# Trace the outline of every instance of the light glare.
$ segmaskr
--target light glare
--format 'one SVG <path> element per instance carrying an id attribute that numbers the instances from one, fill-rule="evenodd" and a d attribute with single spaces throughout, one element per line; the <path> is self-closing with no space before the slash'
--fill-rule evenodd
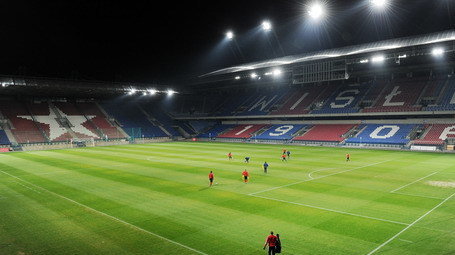
<path id="1" fill-rule="evenodd" d="M 380 55 L 372 57 L 371 61 L 374 63 L 379 63 L 384 62 L 385 58 L 383 55 Z"/>
<path id="2" fill-rule="evenodd" d="M 318 2 L 315 2 L 309 6 L 308 10 L 308 14 L 312 19 L 317 20 L 321 19 L 325 14 L 325 8 L 322 4 Z"/>
<path id="3" fill-rule="evenodd" d="M 263 21 L 262 24 L 262 29 L 267 32 L 271 30 L 272 29 L 272 25 L 270 21 L 266 20 L 267 21 Z"/>
<path id="4" fill-rule="evenodd" d="M 226 34 L 226 38 L 230 40 L 234 38 L 234 33 L 232 31 L 228 31 Z"/>
<path id="5" fill-rule="evenodd" d="M 444 53 L 444 49 L 440 48 L 434 48 L 432 51 L 432 55 L 435 56 L 442 56 Z"/>

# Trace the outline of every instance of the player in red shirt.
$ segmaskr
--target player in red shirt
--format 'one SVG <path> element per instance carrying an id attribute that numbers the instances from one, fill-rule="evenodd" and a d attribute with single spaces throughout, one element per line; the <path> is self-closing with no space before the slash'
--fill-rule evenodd
<path id="1" fill-rule="evenodd" d="M 246 169 L 242 172 L 243 180 L 244 178 L 244 183 L 247 184 L 248 182 L 249 174 L 247 170 Z"/>
<path id="2" fill-rule="evenodd" d="M 232 153 L 230 152 L 229 151 L 228 155 L 227 155 L 229 160 L 233 159 L 232 158 Z"/>
<path id="3" fill-rule="evenodd" d="M 213 185 L 214 175 L 212 171 L 211 170 L 208 176 L 209 180 L 209 187 L 211 187 Z"/>
<path id="4" fill-rule="evenodd" d="M 346 154 L 346 161 L 350 161 L 350 154 Z"/>
<path id="5" fill-rule="evenodd" d="M 277 236 L 275 236 L 272 230 L 270 234 L 267 238 L 263 248 L 264 250 L 267 246 L 268 244 L 269 248 L 268 253 L 270 255 L 275 255 L 275 249 L 277 241 Z"/>

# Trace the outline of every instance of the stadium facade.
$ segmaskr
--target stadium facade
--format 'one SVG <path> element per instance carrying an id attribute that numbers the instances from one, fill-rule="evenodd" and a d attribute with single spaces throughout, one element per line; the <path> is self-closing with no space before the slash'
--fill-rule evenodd
<path id="1" fill-rule="evenodd" d="M 421 36 L 396 39 L 275 59 L 216 70 L 200 77 L 179 89 L 179 95 L 150 95 L 150 89 L 164 91 L 160 86 L 145 84 L 130 84 L 42 79 L 26 77 L 0 77 L 0 143 L 4 151 L 131 143 L 183 139 L 206 141 L 281 143 L 312 145 L 452 151 L 455 143 L 455 30 Z"/>

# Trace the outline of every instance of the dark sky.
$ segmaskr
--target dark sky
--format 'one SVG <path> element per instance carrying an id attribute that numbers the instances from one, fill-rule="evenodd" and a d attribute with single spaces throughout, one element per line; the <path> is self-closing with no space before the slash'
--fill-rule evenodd
<path id="1" fill-rule="evenodd" d="M 183 83 L 184 79 L 209 72 L 218 68 L 280 56 L 356 44 L 373 41 L 453 29 L 455 20 L 455 0 L 391 0 L 394 6 L 385 15 L 371 14 L 367 0 L 326 0 L 331 8 L 326 24 L 310 25 L 304 15 L 304 6 L 308 1 L 287 0 L 229 1 L 145 1 L 139 0 L 129 1 L 89 0 L 76 1 L 58 0 L 11 0 L 0 2 L 0 74 L 17 74 L 21 75 L 120 81 L 153 82 L 168 84 Z M 270 19 L 274 26 L 274 34 L 265 35 L 256 30 L 263 19 Z M 221 44 L 225 32 L 230 28 L 235 31 L 238 48 L 233 44 Z"/>

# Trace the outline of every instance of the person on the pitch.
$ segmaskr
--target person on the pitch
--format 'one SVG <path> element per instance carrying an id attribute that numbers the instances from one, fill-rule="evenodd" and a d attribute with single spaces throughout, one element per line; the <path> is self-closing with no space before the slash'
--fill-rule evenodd
<path id="1" fill-rule="evenodd" d="M 275 253 L 281 253 L 281 242 L 279 234 L 276 234 L 277 239 L 275 249 Z"/>
<path id="2" fill-rule="evenodd" d="M 213 171 L 210 171 L 209 176 L 208 174 L 209 182 L 209 186 L 210 188 L 213 184 L 214 176 Z"/>
<path id="3" fill-rule="evenodd" d="M 283 154 L 281 157 L 282 162 L 283 161 L 287 161 L 286 154 Z"/>
<path id="4" fill-rule="evenodd" d="M 248 171 L 245 169 L 242 173 L 243 179 L 245 184 L 246 184 L 248 183 L 249 175 Z"/>
<path id="5" fill-rule="evenodd" d="M 277 238 L 274 234 L 272 230 L 267 238 L 263 248 L 264 250 L 267 246 L 269 247 L 268 251 L 268 255 L 275 255 L 275 250 L 276 246 Z"/>
<path id="6" fill-rule="evenodd" d="M 348 154 L 350 153 L 346 154 L 346 161 L 350 161 L 350 154 Z"/>
<path id="7" fill-rule="evenodd" d="M 267 172 L 269 165 L 266 161 L 263 165 L 264 173 L 268 173 Z"/>
<path id="8" fill-rule="evenodd" d="M 287 150 L 285 149 L 283 149 L 283 153 L 281 154 L 286 154 Z"/>
<path id="9" fill-rule="evenodd" d="M 288 149 L 286 153 L 288 158 L 290 158 L 291 153 Z"/>
<path id="10" fill-rule="evenodd" d="M 229 151 L 228 155 L 227 155 L 229 160 L 233 159 L 232 158 L 232 153 L 230 152 Z"/>
<path id="11" fill-rule="evenodd" d="M 249 163 L 250 157 L 246 156 L 248 157 L 245 157 L 245 163 Z"/>

